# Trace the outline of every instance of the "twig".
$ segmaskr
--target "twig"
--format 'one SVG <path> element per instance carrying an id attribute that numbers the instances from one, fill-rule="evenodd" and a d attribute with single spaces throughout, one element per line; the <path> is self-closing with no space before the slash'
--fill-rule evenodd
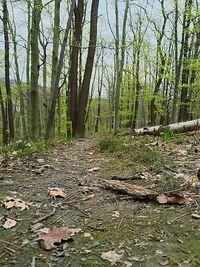
<path id="1" fill-rule="evenodd" d="M 41 222 L 47 219 L 52 216 L 56 213 L 56 209 L 52 209 L 54 210 L 50 213 L 32 222 L 31 224 L 36 224 Z"/>
<path id="2" fill-rule="evenodd" d="M 18 246 L 5 240 L 0 239 L 0 242 L 5 244 L 8 245 L 12 246 L 13 248 L 21 250 L 21 247 Z"/>
<path id="3" fill-rule="evenodd" d="M 170 221 L 168 221 L 168 224 L 170 224 L 182 218 L 183 217 L 184 217 L 190 214 L 188 211 L 187 213 L 183 214 L 182 215 L 177 217 Z"/>
<path id="4" fill-rule="evenodd" d="M 90 228 L 97 231 L 105 231 L 105 228 L 96 227 L 91 225 L 89 225 L 89 229 Z"/>
<path id="5" fill-rule="evenodd" d="M 62 214 L 64 215 L 58 216 L 60 217 L 56 219 L 52 222 L 51 223 L 51 224 L 55 224 L 55 223 L 60 221 L 60 219 L 61 221 L 63 217 L 66 216 L 66 213 Z"/>
<path id="6" fill-rule="evenodd" d="M 124 218 L 123 216 L 118 226 L 118 231 L 119 231 L 122 223 L 124 219 Z"/>
<path id="7" fill-rule="evenodd" d="M 71 204 L 66 204 L 70 206 L 71 206 L 71 207 L 76 209 L 81 212 L 84 216 L 89 217 L 89 214 L 84 211 L 76 206 L 75 206 Z"/>
<path id="8" fill-rule="evenodd" d="M 13 253 L 17 253 L 16 252 L 15 250 L 10 248 L 10 247 L 5 246 L 5 249 Z"/>
<path id="9" fill-rule="evenodd" d="M 36 265 L 36 257 L 35 256 L 32 258 L 31 267 L 35 267 Z"/>

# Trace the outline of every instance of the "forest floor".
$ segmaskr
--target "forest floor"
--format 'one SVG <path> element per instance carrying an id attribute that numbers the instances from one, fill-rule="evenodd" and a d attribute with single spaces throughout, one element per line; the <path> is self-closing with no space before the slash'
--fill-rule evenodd
<path id="1" fill-rule="evenodd" d="M 0 209 L 0 266 L 14 266 L 18 267 L 29 266 L 33 267 L 48 266 L 76 266 L 109 266 L 113 265 L 126 267 L 135 266 L 145 266 L 149 267 L 164 266 L 192 267 L 200 266 L 200 211 L 196 190 L 193 185 L 200 167 L 200 132 L 195 133 L 173 136 L 173 138 L 155 137 L 136 137 L 128 136 L 116 138 L 113 143 L 107 139 L 99 143 L 100 138 L 89 138 L 76 140 L 56 146 L 51 152 L 45 155 L 30 156 L 10 161 L 1 160 L 0 184 L 1 182 L 0 195 L 1 204 Z M 184 195 L 187 200 L 184 205 L 162 205 L 152 200 L 137 200 L 128 195 L 105 189 L 103 180 L 109 180 L 115 175 L 128 176 L 140 172 L 146 179 L 135 181 L 127 181 L 127 183 L 135 184 L 161 192 L 175 191 Z M 44 250 L 44 244 L 35 240 L 39 235 L 47 235 L 54 226 L 60 229 L 68 228 L 73 229 L 73 241 L 59 243 L 63 233 L 58 231 L 53 237 L 54 250 Z M 14 221 L 15 226 L 10 228 L 5 223 L 8 218 Z M 51 196 L 58 190 L 65 193 L 63 197 Z M 18 205 L 18 208 L 5 209 L 9 204 Z M 11 197 L 10 201 L 7 197 Z"/>

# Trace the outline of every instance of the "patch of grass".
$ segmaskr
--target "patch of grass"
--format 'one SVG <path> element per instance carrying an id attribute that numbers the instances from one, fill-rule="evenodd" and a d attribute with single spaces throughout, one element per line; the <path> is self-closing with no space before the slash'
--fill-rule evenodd
<path id="1" fill-rule="evenodd" d="M 152 148 L 146 147 L 142 148 L 144 149 L 139 150 L 137 154 L 138 160 L 140 162 L 148 165 L 155 168 L 164 165 L 166 163 L 166 159 L 165 158 L 161 153 L 161 152 Z"/>
<path id="2" fill-rule="evenodd" d="M 48 152 L 54 147 L 54 143 L 52 142 L 47 142 L 43 140 L 41 140 L 37 142 L 31 142 L 19 140 L 18 141 L 8 144 L 8 145 L 1 148 L 1 155 L 2 155 L 9 159 L 18 159 L 23 157 L 32 155 L 33 156 L 39 154 L 44 154 Z"/>
<path id="3" fill-rule="evenodd" d="M 121 138 L 113 136 L 109 137 L 106 137 L 100 141 L 98 146 L 99 146 L 100 151 L 106 151 L 112 153 L 117 150 L 118 150 L 121 142 L 122 142 Z"/>

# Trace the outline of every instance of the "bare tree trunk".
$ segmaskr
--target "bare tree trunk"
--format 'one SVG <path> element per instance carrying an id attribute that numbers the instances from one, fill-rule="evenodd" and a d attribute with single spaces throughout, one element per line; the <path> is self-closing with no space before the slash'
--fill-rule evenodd
<path id="1" fill-rule="evenodd" d="M 13 110 L 12 97 L 10 83 L 10 65 L 9 56 L 10 58 L 9 51 L 9 44 L 8 25 L 9 19 L 8 17 L 7 0 L 3 0 L 3 24 L 4 36 L 4 40 L 5 46 L 4 44 L 5 52 L 5 57 L 4 55 L 5 61 L 5 82 L 7 97 L 8 109 L 8 113 L 9 131 L 9 138 L 11 141 L 14 140 L 14 121 Z"/>
<path id="2" fill-rule="evenodd" d="M 182 80 L 181 98 L 180 101 L 181 101 L 180 106 L 179 114 L 178 119 L 179 123 L 181 121 L 186 121 L 189 117 L 189 112 L 188 93 L 189 73 L 188 62 L 189 54 L 189 39 L 190 35 L 189 28 L 190 30 L 191 17 L 190 13 L 193 2 L 193 0 L 186 0 L 186 5 L 185 12 L 187 12 L 187 16 L 185 28 L 183 29 L 185 33 L 185 36 L 183 46 L 183 61 Z"/>
<path id="3" fill-rule="evenodd" d="M 93 0 L 92 3 L 91 11 L 90 30 L 90 38 L 88 52 L 87 58 L 84 75 L 82 84 L 79 95 L 78 106 L 77 128 L 76 136 L 83 137 L 85 133 L 85 118 L 86 110 L 88 99 L 89 90 L 92 72 L 93 66 L 96 47 L 97 34 L 97 30 L 98 12 L 99 0 Z"/>
<path id="4" fill-rule="evenodd" d="M 27 34 L 28 32 L 27 39 L 26 56 L 26 78 L 27 96 L 27 111 L 28 117 L 27 132 L 29 138 L 31 135 L 31 122 L 30 124 L 31 118 L 31 100 L 30 83 L 30 61 L 31 43 L 31 6 L 30 1 L 27 1 Z"/>
<path id="5" fill-rule="evenodd" d="M 13 44 L 14 56 L 15 68 L 17 87 L 18 87 L 20 102 L 20 115 L 22 127 L 22 132 L 24 140 L 25 139 L 27 139 L 27 135 L 26 124 L 25 116 L 24 99 L 22 87 L 22 83 L 20 77 L 19 67 L 18 58 L 17 44 L 16 37 L 16 27 L 14 19 L 13 20 L 11 25 L 11 21 L 9 24 L 9 27 L 12 39 Z M 14 17 L 13 7 L 12 6 L 13 19 Z"/>
<path id="6" fill-rule="evenodd" d="M 31 137 L 36 140 L 39 136 L 39 100 L 38 89 L 39 69 L 39 49 L 38 45 L 39 41 L 39 35 L 40 31 L 39 27 L 40 23 L 41 9 L 42 4 L 41 0 L 34 0 L 34 4 L 32 12 L 32 17 L 31 38 Z"/>
<path id="7" fill-rule="evenodd" d="M 54 11 L 54 18 L 53 37 L 53 45 L 52 56 L 51 75 L 51 97 L 52 95 L 52 94 L 54 86 L 56 74 L 56 69 L 58 61 L 59 44 L 60 36 L 60 6 L 61 0 L 55 0 Z M 52 127 L 50 134 L 51 138 L 54 138 L 55 136 L 55 117 L 53 122 Z M 50 102 L 51 104 L 51 100 L 50 98 Z"/>
<path id="8" fill-rule="evenodd" d="M 116 35 L 115 39 L 116 53 L 116 75 L 117 75 L 116 79 L 115 98 L 115 114 L 114 131 L 115 135 L 117 133 L 119 129 L 120 119 L 120 95 L 121 87 L 123 72 L 125 56 L 126 42 L 126 29 L 128 13 L 129 5 L 129 0 L 126 0 L 126 4 L 124 14 L 123 24 L 122 33 L 121 53 L 121 57 L 119 60 L 119 23 L 118 4 L 118 0 L 115 0 L 115 4 L 116 22 Z"/>
<path id="9" fill-rule="evenodd" d="M 72 124 L 72 135 L 75 136 L 76 134 L 77 111 L 78 88 L 81 84 L 81 82 L 78 86 L 78 67 L 79 55 L 81 48 L 82 30 L 84 6 L 84 0 L 79 0 L 77 6 L 74 11 L 75 15 L 75 21 L 73 37 L 72 44 L 71 60 L 70 64 L 69 77 L 69 81 L 68 85 L 69 89 L 69 96 L 68 105 L 69 109 L 68 116 Z"/>
<path id="10" fill-rule="evenodd" d="M 76 0 L 72 0 L 71 6 L 70 10 L 66 27 L 63 41 L 59 58 L 56 70 L 56 74 L 53 87 L 51 101 L 48 118 L 47 125 L 46 133 L 45 138 L 48 139 L 51 135 L 51 131 L 53 124 L 55 116 L 55 112 L 56 102 L 58 96 L 59 90 L 59 82 L 62 69 L 63 65 L 64 59 L 65 50 L 68 39 L 68 37 L 70 29 L 72 19 L 75 6 L 76 2 Z"/>
<path id="11" fill-rule="evenodd" d="M 97 112 L 97 116 L 95 124 L 95 132 L 98 132 L 99 128 L 100 117 L 101 109 L 101 96 L 103 84 L 103 72 L 104 68 L 103 64 L 104 58 L 104 53 L 102 50 L 101 65 L 101 73 L 98 74 L 98 99 Z"/>
<path id="12" fill-rule="evenodd" d="M 8 122 L 6 113 L 6 109 L 4 105 L 4 101 L 3 100 L 1 86 L 0 88 L 0 104 L 1 108 L 2 120 L 2 128 L 3 140 L 3 144 L 6 145 L 8 144 Z"/>

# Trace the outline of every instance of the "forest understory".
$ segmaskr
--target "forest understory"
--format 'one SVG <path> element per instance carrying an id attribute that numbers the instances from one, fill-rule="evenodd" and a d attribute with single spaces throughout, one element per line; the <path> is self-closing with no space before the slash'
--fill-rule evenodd
<path id="1" fill-rule="evenodd" d="M 166 132 L 163 136 L 109 136 L 105 137 L 99 136 L 75 140 L 57 145 L 49 153 L 38 155 L 30 155 L 15 159 L 16 153 L 11 152 L 12 158 L 1 156 L 0 171 L 1 186 L 0 193 L 0 220 L 1 224 L 0 233 L 0 265 L 5 267 L 12 266 L 20 267 L 25 266 L 37 267 L 44 266 L 111 266 L 111 265 L 128 267 L 133 266 L 166 266 L 191 267 L 200 266 L 200 228 L 199 223 L 200 215 L 198 191 L 196 187 L 200 174 L 200 131 L 169 136 Z M 122 183 L 140 186 L 158 193 L 157 198 L 150 199 L 147 197 L 140 199 L 129 194 L 108 190 L 105 184 L 116 176 L 125 178 L 136 175 L 143 178 L 138 180 L 116 181 Z M 174 198 L 172 203 L 162 204 L 162 196 L 163 192 L 168 198 L 172 194 Z M 57 232 L 53 234 L 51 230 L 56 228 Z M 64 230 L 68 229 L 67 236 Z"/>

